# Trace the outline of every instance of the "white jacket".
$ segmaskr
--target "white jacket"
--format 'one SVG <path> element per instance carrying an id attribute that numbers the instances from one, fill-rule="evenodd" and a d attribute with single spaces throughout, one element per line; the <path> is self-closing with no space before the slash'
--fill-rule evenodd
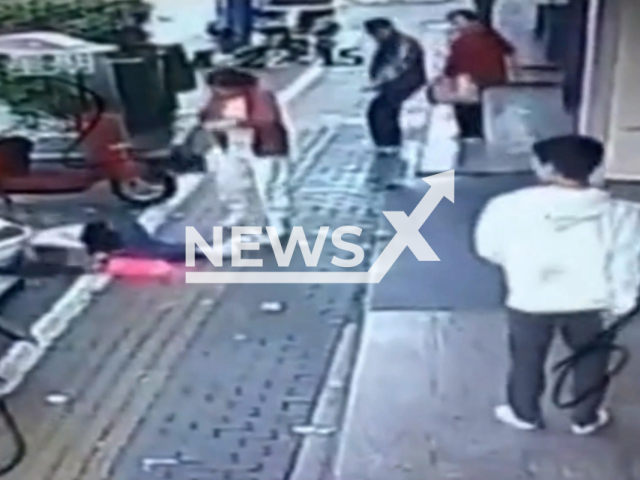
<path id="1" fill-rule="evenodd" d="M 601 309 L 618 316 L 630 312 L 636 304 L 640 287 L 640 205 L 622 200 L 613 199 L 604 191 L 597 189 L 572 189 L 555 186 L 534 186 L 498 196 L 489 202 L 480 216 L 475 233 L 475 246 L 479 256 L 502 267 L 508 290 L 506 304 L 510 308 L 531 313 L 556 313 Z"/>

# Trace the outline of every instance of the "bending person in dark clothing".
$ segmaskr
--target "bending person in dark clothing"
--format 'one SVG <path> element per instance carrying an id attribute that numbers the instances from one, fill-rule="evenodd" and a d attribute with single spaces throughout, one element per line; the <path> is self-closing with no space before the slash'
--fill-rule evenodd
<path id="1" fill-rule="evenodd" d="M 375 146 L 382 150 L 398 151 L 401 146 L 402 138 L 400 124 L 400 117 L 402 104 L 426 83 L 426 75 L 424 63 L 424 51 L 417 40 L 396 30 L 391 21 L 384 18 L 375 18 L 365 22 L 364 27 L 367 33 L 374 38 L 378 46 L 371 63 L 369 73 L 371 84 L 369 89 L 377 93 L 369 106 L 367 117 L 370 133 Z"/>

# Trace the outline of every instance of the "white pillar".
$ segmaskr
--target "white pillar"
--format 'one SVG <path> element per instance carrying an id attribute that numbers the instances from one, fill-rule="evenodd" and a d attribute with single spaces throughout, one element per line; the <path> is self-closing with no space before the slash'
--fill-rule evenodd
<path id="1" fill-rule="evenodd" d="M 593 97 L 596 89 L 597 75 L 603 73 L 599 71 L 600 51 L 598 48 L 602 29 L 602 19 L 600 13 L 602 8 L 604 8 L 603 0 L 590 0 L 587 16 L 587 27 L 585 47 L 584 73 L 582 86 L 583 98 L 580 110 L 578 116 L 578 131 L 585 133 L 591 129 L 591 123 L 589 119 L 594 109 L 595 103 Z"/>
<path id="2" fill-rule="evenodd" d="M 580 131 L 598 137 L 605 141 L 607 146 L 606 177 L 613 180 L 640 180 L 640 55 L 637 50 L 640 43 L 640 3 L 636 0 L 602 0 L 602 7 L 596 25 L 590 33 L 592 38 L 585 78 L 586 96 L 580 119 Z M 598 10 L 594 7 L 592 12 L 595 16 Z"/>

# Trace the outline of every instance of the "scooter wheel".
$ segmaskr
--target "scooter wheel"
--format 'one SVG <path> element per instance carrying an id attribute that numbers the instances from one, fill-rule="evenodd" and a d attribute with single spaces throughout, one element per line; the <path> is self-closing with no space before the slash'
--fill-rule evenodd
<path id="1" fill-rule="evenodd" d="M 177 184 L 176 177 L 168 172 L 156 172 L 153 176 L 153 180 L 139 178 L 139 179 L 123 181 L 111 180 L 111 189 L 114 195 L 123 201 L 135 207 L 147 207 L 161 203 L 174 196 L 177 190 Z"/>

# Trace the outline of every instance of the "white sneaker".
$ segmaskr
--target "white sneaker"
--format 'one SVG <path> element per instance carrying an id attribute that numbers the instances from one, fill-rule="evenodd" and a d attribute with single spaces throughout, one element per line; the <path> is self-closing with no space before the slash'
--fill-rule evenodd
<path id="1" fill-rule="evenodd" d="M 496 419 L 502 423 L 517 429 L 530 431 L 535 430 L 539 428 L 536 424 L 527 422 L 517 417 L 517 416 L 510 405 L 505 404 L 495 407 L 494 412 Z"/>
<path id="2" fill-rule="evenodd" d="M 610 421 L 610 415 L 607 410 L 603 409 L 598 411 L 597 420 L 593 423 L 584 426 L 573 424 L 571 427 L 572 432 L 576 435 L 589 435 L 594 433 L 602 428 L 607 425 Z"/>

